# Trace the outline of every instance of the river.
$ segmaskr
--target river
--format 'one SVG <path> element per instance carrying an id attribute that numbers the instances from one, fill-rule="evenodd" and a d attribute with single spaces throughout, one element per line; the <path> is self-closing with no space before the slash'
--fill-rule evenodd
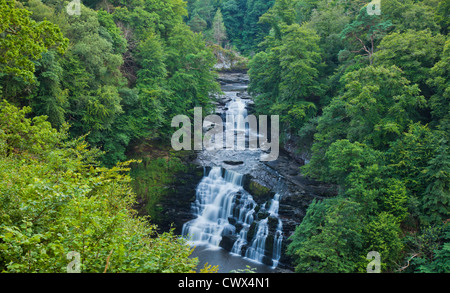
<path id="1" fill-rule="evenodd" d="M 182 235 L 189 239 L 192 246 L 196 247 L 192 256 L 200 259 L 200 268 L 206 262 L 212 265 L 219 265 L 219 272 L 223 273 L 239 269 L 244 269 L 248 266 L 253 267 L 259 273 L 273 272 L 278 265 L 281 255 L 283 240 L 283 224 L 279 216 L 279 202 L 283 188 L 278 174 L 261 161 L 261 149 L 248 149 L 249 143 L 248 139 L 254 130 L 243 122 L 248 115 L 253 102 L 247 91 L 248 76 L 241 74 L 229 74 L 221 76 L 223 96 L 217 97 L 216 114 L 221 116 L 224 122 L 224 142 L 231 138 L 226 133 L 231 130 L 234 134 L 235 148 L 231 150 L 223 149 L 212 151 L 203 150 L 197 153 L 197 163 L 204 167 L 204 176 L 198 185 L 196 191 L 196 199 L 191 208 L 195 218 L 183 225 Z M 268 173 L 273 180 L 269 189 L 249 179 L 259 175 L 262 171 L 266 178 Z M 238 141 L 244 139 L 245 150 L 236 150 Z"/>

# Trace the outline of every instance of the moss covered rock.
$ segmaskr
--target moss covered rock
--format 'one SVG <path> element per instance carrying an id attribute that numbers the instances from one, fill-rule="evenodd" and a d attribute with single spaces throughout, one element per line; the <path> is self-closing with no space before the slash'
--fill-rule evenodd
<path id="1" fill-rule="evenodd" d="M 271 200 L 275 194 L 275 193 L 271 191 L 271 189 L 261 184 L 255 180 L 251 179 L 253 180 L 249 180 L 244 188 L 252 195 L 254 199 L 258 204 L 262 204 Z"/>

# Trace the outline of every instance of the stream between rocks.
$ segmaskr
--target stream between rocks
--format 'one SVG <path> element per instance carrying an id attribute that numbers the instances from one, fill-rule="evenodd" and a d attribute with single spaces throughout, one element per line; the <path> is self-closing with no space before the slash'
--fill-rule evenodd
<path id="1" fill-rule="evenodd" d="M 305 164 L 303 160 L 281 149 L 277 161 L 261 162 L 261 149 L 230 150 L 198 151 L 193 163 L 203 170 L 202 178 L 195 188 L 195 198 L 192 197 L 189 213 L 191 217 L 185 215 L 181 231 L 181 235 L 189 240 L 195 249 L 192 256 L 199 258 L 201 268 L 206 262 L 212 265 L 219 265 L 219 271 L 224 273 L 233 270 L 244 269 L 248 266 L 255 268 L 258 273 L 292 271 L 292 260 L 284 254 L 289 241 L 289 237 L 306 214 L 306 209 L 313 199 L 320 199 L 335 195 L 336 191 L 330 186 L 309 179 L 301 175 L 299 167 Z M 216 115 L 221 116 L 223 121 L 228 122 L 224 124 L 224 134 L 227 129 L 235 132 L 235 140 L 239 140 L 238 132 L 245 133 L 247 147 L 250 128 L 239 119 L 229 119 L 235 117 L 245 117 L 252 113 L 253 102 L 247 91 L 248 75 L 240 73 L 221 74 L 219 80 L 224 94 L 216 98 Z"/>

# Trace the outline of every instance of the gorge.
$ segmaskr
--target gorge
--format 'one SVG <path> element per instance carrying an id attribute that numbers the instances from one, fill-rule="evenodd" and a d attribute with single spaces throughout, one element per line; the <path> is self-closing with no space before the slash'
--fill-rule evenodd
<path id="1" fill-rule="evenodd" d="M 450 0 L 387 1 L 380 6 L 371 0 L 346 1 L 336 0 L 92 0 L 86 1 L 0 0 L 0 271 L 7 273 L 145 273 L 242 272 L 351 273 L 372 272 L 372 264 L 384 273 L 449 273 L 450 267 L 450 49 L 448 12 Z M 177 148 L 172 142 L 183 141 Z"/>
<path id="2" fill-rule="evenodd" d="M 177 219 L 174 223 L 177 233 L 189 239 L 192 245 L 200 248 L 201 252 L 193 253 L 201 258 L 207 258 L 219 253 L 225 257 L 240 257 L 251 261 L 251 265 L 263 271 L 278 269 L 292 269 L 291 260 L 283 254 L 289 242 L 289 237 L 305 215 L 307 207 L 313 200 L 335 195 L 337 191 L 331 186 L 310 180 L 300 174 L 299 168 L 304 162 L 283 150 L 276 161 L 264 162 L 260 160 L 261 150 L 246 150 L 223 150 L 198 151 L 193 162 L 195 172 L 189 172 L 192 177 L 184 187 L 177 184 L 177 195 L 165 204 L 169 214 L 167 218 Z M 224 120 L 231 121 L 229 115 L 240 115 L 244 117 L 251 113 L 253 102 L 247 91 L 248 76 L 242 73 L 229 73 L 221 75 L 219 80 L 222 86 L 223 95 L 216 97 L 216 114 L 221 116 Z M 235 124 L 225 123 L 224 129 L 234 128 L 237 140 L 245 136 L 238 136 L 239 131 L 248 133 L 249 129 L 237 120 Z M 222 266 L 212 260 L 208 260 L 209 264 Z M 186 201 L 190 202 L 190 207 L 180 205 L 186 205 Z M 176 203 L 176 208 L 169 206 Z M 257 265 L 264 264 L 266 268 Z M 209 254 L 204 252 L 211 249 Z"/>

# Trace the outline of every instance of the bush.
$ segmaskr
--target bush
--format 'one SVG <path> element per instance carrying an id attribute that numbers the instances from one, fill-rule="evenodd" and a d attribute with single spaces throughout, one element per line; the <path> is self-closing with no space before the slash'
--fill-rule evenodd
<path id="1" fill-rule="evenodd" d="M 137 217 L 131 207 L 135 201 L 135 196 L 130 187 L 129 166 L 130 162 L 119 164 L 112 168 L 99 167 L 97 160 L 101 154 L 97 149 L 89 150 L 85 139 L 68 140 L 66 131 L 57 131 L 51 128 L 45 117 L 39 117 L 32 120 L 25 118 L 26 110 L 22 110 L 3 102 L 0 113 L 0 145 L 3 150 L 0 155 L 0 272 L 22 272 L 57 273 L 66 272 L 69 261 L 66 254 L 73 251 L 80 254 L 81 272 L 126 272 L 183 273 L 192 271 L 197 263 L 197 259 L 190 259 L 191 249 L 185 242 L 172 233 L 157 234 L 155 227 L 144 218 Z"/>

